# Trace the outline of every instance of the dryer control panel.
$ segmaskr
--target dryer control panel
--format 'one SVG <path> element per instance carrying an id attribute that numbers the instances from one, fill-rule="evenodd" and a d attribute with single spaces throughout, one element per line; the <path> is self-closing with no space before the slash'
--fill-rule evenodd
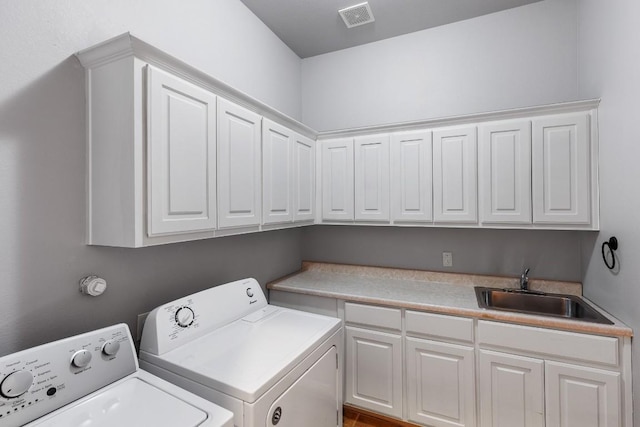
<path id="1" fill-rule="evenodd" d="M 128 327 L 125 323 L 45 344 L 0 358 L 0 427 L 23 425 L 135 372 L 138 368 L 135 350 Z"/>
<path id="2" fill-rule="evenodd" d="M 256 311 L 261 310 L 268 305 L 263 290 L 255 279 L 249 278 L 217 286 L 179 299 L 165 304 L 151 311 L 146 320 L 143 330 L 140 346 L 140 350 L 155 355 L 161 355 L 209 332 L 241 318 Z"/>

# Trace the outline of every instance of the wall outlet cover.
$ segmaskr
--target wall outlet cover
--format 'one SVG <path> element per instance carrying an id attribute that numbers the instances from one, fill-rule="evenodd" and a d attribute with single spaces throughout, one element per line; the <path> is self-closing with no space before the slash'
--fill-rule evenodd
<path id="1" fill-rule="evenodd" d="M 442 262 L 444 267 L 452 267 L 453 265 L 452 253 L 450 252 L 443 252 L 442 255 Z"/>

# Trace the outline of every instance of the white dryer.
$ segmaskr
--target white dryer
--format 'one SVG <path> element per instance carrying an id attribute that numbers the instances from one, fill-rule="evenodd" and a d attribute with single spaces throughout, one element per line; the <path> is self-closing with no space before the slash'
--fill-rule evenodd
<path id="1" fill-rule="evenodd" d="M 134 345 L 127 324 L 121 324 L 42 345 L 0 358 L 0 427 L 27 426 L 32 427 L 122 427 L 155 426 L 190 427 L 232 427 L 232 416 L 231 412 L 138 368 Z"/>
<path id="2" fill-rule="evenodd" d="M 333 427 L 342 425 L 341 352 L 343 333 L 340 319 L 269 305 L 259 284 L 253 279 L 245 279 L 212 288 L 163 305 L 153 310 L 146 320 L 142 336 L 140 356 L 141 367 L 167 380 L 232 411 L 234 415 L 234 424 L 238 427 Z"/>

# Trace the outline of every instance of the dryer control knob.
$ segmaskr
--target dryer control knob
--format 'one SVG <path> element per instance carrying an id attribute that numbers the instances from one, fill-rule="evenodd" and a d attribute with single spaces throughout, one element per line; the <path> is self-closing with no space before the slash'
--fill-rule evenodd
<path id="1" fill-rule="evenodd" d="M 31 372 L 20 370 L 22 371 L 17 371 L 10 374 L 5 377 L 0 385 L 0 394 L 5 398 L 16 398 L 27 392 L 33 383 L 33 376 Z"/>
<path id="2" fill-rule="evenodd" d="M 102 353 L 107 356 L 111 356 L 116 355 L 120 348 L 120 344 L 118 341 L 112 340 L 108 340 L 102 347 Z"/>
<path id="3" fill-rule="evenodd" d="M 188 307 L 181 307 L 176 311 L 175 316 L 175 320 L 178 325 L 185 328 L 191 325 L 194 321 L 195 315 L 192 309 Z"/>
<path id="4" fill-rule="evenodd" d="M 92 354 L 87 350 L 80 350 L 75 352 L 71 360 L 71 364 L 78 368 L 83 368 L 87 366 L 90 362 L 92 358 Z"/>

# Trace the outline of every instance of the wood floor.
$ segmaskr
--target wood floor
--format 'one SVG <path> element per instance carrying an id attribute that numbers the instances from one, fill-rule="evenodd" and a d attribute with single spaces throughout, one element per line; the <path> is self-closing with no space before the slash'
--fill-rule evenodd
<path id="1" fill-rule="evenodd" d="M 389 418 L 384 416 L 346 405 L 343 406 L 343 426 L 346 427 L 413 427 L 416 425 Z"/>

